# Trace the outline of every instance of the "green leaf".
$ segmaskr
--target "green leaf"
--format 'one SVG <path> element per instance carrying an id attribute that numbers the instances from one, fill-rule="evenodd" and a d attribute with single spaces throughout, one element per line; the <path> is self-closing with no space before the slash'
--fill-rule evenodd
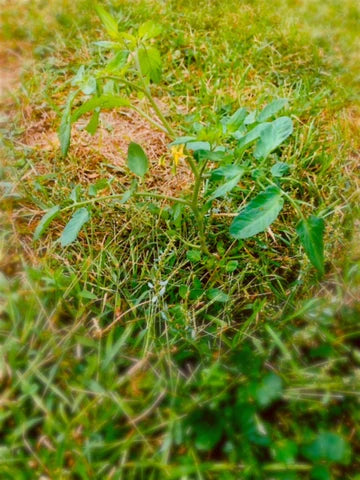
<path id="1" fill-rule="evenodd" d="M 241 176 L 244 172 L 244 168 L 238 165 L 234 164 L 230 164 L 218 168 L 211 171 L 211 179 L 214 180 L 222 178 L 229 179 L 241 174 Z"/>
<path id="2" fill-rule="evenodd" d="M 324 432 L 319 434 L 313 442 L 303 447 L 302 452 L 306 458 L 314 462 L 323 461 L 345 463 L 347 462 L 350 453 L 348 445 L 341 436 L 331 432 Z"/>
<path id="3" fill-rule="evenodd" d="M 247 134 L 240 138 L 238 142 L 238 148 L 242 148 L 248 145 L 259 138 L 262 132 L 266 129 L 269 124 L 270 123 L 264 123 L 258 125 L 247 133 Z"/>
<path id="4" fill-rule="evenodd" d="M 230 235 L 237 239 L 243 239 L 251 237 L 266 230 L 275 220 L 279 214 L 283 206 L 284 201 L 281 195 L 281 190 L 275 186 L 270 186 L 264 191 L 257 195 L 241 212 L 233 221 L 230 227 Z"/>
<path id="5" fill-rule="evenodd" d="M 101 179 L 96 182 L 96 183 L 89 186 L 88 190 L 88 194 L 91 196 L 95 196 L 99 193 L 98 192 L 109 187 L 109 181 L 106 179 Z"/>
<path id="6" fill-rule="evenodd" d="M 108 72 L 113 72 L 121 70 L 126 64 L 128 59 L 129 54 L 129 50 L 122 50 L 118 52 L 110 59 L 110 60 L 107 65 L 105 71 Z"/>
<path id="7" fill-rule="evenodd" d="M 71 136 L 71 123 L 72 125 L 71 110 L 72 104 L 77 92 L 74 92 L 69 96 L 62 115 L 61 122 L 60 126 L 58 130 L 58 135 L 62 154 L 65 156 L 67 155 L 70 144 Z"/>
<path id="8" fill-rule="evenodd" d="M 219 289 L 217 288 L 212 288 L 214 289 L 209 289 L 206 293 L 208 299 L 213 301 L 221 303 L 225 303 L 228 302 L 230 297 L 225 293 Z"/>
<path id="9" fill-rule="evenodd" d="M 93 113 L 91 118 L 89 122 L 86 127 L 86 131 L 90 134 L 93 135 L 96 133 L 99 123 L 100 110 L 98 109 L 96 109 Z"/>
<path id="10" fill-rule="evenodd" d="M 239 263 L 237 260 L 231 260 L 227 262 L 225 266 L 225 271 L 229 273 L 231 273 L 235 271 L 238 267 Z"/>
<path id="11" fill-rule="evenodd" d="M 88 221 L 90 217 L 89 213 L 87 209 L 83 207 L 75 211 L 69 222 L 66 225 L 60 237 L 60 242 L 62 247 L 68 246 L 70 244 L 75 241 L 83 225 Z"/>
<path id="12" fill-rule="evenodd" d="M 186 144 L 186 148 L 189 150 L 195 151 L 202 150 L 210 151 L 211 147 L 210 143 L 208 142 L 200 141 L 196 141 L 194 142 L 190 142 Z"/>
<path id="13" fill-rule="evenodd" d="M 161 77 L 162 65 L 160 54 L 158 50 L 154 47 L 149 47 L 141 46 L 138 51 L 138 55 L 141 71 L 143 75 L 149 77 L 151 81 L 155 83 L 159 82 Z"/>
<path id="14" fill-rule="evenodd" d="M 119 39 L 118 25 L 117 21 L 100 5 L 98 3 L 96 6 L 95 4 L 95 9 L 108 34 L 112 39 Z"/>
<path id="15" fill-rule="evenodd" d="M 293 125 L 292 120 L 288 117 L 280 117 L 266 126 L 261 133 L 260 138 L 256 146 L 254 154 L 255 158 L 260 159 L 264 159 L 284 141 L 293 131 Z"/>
<path id="16" fill-rule="evenodd" d="M 284 176 L 288 174 L 290 169 L 289 165 L 283 162 L 277 162 L 271 169 L 271 173 L 273 177 L 277 177 L 279 178 Z"/>
<path id="17" fill-rule="evenodd" d="M 85 102 L 77 109 L 76 109 L 71 118 L 71 122 L 76 122 L 83 114 L 87 113 L 96 109 L 96 108 L 107 109 L 126 107 L 130 106 L 130 102 L 126 98 L 109 94 L 105 94 L 100 96 L 92 98 Z"/>
<path id="18" fill-rule="evenodd" d="M 273 116 L 284 107 L 288 104 L 288 100 L 286 99 L 278 99 L 265 106 L 265 107 L 259 114 L 257 118 L 257 122 L 262 122 Z"/>
<path id="19" fill-rule="evenodd" d="M 187 251 L 186 255 L 189 261 L 193 263 L 199 262 L 201 259 L 201 254 L 200 250 L 190 250 L 188 251 Z"/>
<path id="20" fill-rule="evenodd" d="M 182 144 L 185 144 L 192 141 L 196 140 L 196 138 L 191 136 L 184 136 L 182 137 L 178 137 L 172 142 L 168 145 L 169 147 Z"/>
<path id="21" fill-rule="evenodd" d="M 323 219 L 311 215 L 308 219 L 304 219 L 300 221 L 296 228 L 297 233 L 308 257 L 313 265 L 319 272 L 322 276 L 324 273 L 324 248 L 323 239 L 325 224 Z"/>
<path id="22" fill-rule="evenodd" d="M 282 382 L 281 378 L 273 373 L 267 374 L 258 386 L 256 390 L 256 401 L 259 406 L 263 408 L 267 407 L 276 400 L 281 397 L 282 393 Z"/>
<path id="23" fill-rule="evenodd" d="M 243 123 L 247 115 L 247 110 L 244 108 L 239 108 L 231 117 L 227 118 L 224 122 L 226 126 L 228 132 L 234 132 L 240 128 L 240 127 Z"/>
<path id="24" fill-rule="evenodd" d="M 162 27 L 154 22 L 150 20 L 144 23 L 139 27 L 138 34 L 139 38 L 145 39 L 149 39 L 154 38 L 161 34 L 162 30 Z"/>
<path id="25" fill-rule="evenodd" d="M 38 240 L 42 235 L 45 231 L 53 219 L 58 215 L 60 211 L 60 207 L 57 205 L 48 210 L 42 218 L 36 228 L 33 236 L 34 240 Z"/>
<path id="26" fill-rule="evenodd" d="M 139 144 L 132 142 L 129 145 L 128 149 L 127 164 L 130 170 L 136 175 L 143 177 L 147 173 L 149 166 L 147 155 Z"/>
<path id="27" fill-rule="evenodd" d="M 124 193 L 119 201 L 120 204 L 124 204 L 125 203 L 131 198 L 133 194 L 136 190 L 138 185 L 137 182 L 138 181 L 134 179 L 131 184 L 130 188 L 124 192 Z"/>
<path id="28" fill-rule="evenodd" d="M 212 194 L 209 199 L 210 200 L 224 196 L 236 187 L 240 180 L 243 174 L 243 172 L 241 172 L 231 179 L 225 183 L 219 186 Z"/>

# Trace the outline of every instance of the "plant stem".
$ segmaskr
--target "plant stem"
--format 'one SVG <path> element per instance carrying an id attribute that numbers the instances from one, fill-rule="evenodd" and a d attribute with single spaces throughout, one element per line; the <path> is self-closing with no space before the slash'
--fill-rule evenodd
<path id="1" fill-rule="evenodd" d="M 142 73 L 140 62 L 139 63 L 138 50 L 135 53 L 135 61 L 139 76 L 143 85 L 142 91 L 146 96 L 157 115 L 159 119 L 164 126 L 166 130 L 170 137 L 174 138 L 176 136 L 175 132 L 172 128 L 159 108 L 156 103 L 153 97 L 150 89 Z"/>
<path id="2" fill-rule="evenodd" d="M 104 201 L 110 200 L 119 199 L 123 197 L 124 193 L 119 194 L 115 194 L 104 196 L 102 196 L 80 202 L 74 203 L 61 209 L 62 212 L 76 208 L 97 203 Z M 149 192 L 134 192 L 133 195 L 135 197 L 150 197 L 163 200 L 166 200 L 183 204 L 189 206 L 191 206 L 190 202 L 180 198 Z"/>

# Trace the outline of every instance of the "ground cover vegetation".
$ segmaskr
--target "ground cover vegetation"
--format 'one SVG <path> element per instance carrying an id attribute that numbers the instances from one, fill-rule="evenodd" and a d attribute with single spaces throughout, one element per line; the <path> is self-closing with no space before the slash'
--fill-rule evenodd
<path id="1" fill-rule="evenodd" d="M 357 479 L 359 470 L 360 283 L 358 147 L 359 108 L 358 85 L 360 76 L 357 43 L 360 14 L 358 2 L 312 1 L 198 1 L 112 1 L 102 2 L 53 0 L 49 2 L 6 2 L 1 8 L 1 157 L 1 233 L 0 474 L 3 479 L 308 479 Z"/>

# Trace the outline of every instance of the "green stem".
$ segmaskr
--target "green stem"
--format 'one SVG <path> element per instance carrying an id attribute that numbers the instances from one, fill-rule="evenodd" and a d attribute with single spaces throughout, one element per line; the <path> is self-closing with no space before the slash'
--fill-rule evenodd
<path id="1" fill-rule="evenodd" d="M 154 100 L 153 95 L 152 97 L 151 91 L 142 73 L 140 62 L 139 63 L 138 50 L 135 53 L 135 61 L 136 65 L 141 81 L 143 85 L 143 92 L 149 101 L 151 105 L 156 113 L 159 119 L 166 129 L 169 136 L 173 138 L 176 137 L 175 131 L 172 128 L 159 108 Z"/>
<path id="2" fill-rule="evenodd" d="M 151 124 L 157 128 L 158 129 L 167 134 L 168 134 L 168 131 L 161 125 L 155 121 L 145 112 L 134 105 L 131 105 L 130 108 L 131 108 L 144 118 Z"/>
<path id="3" fill-rule="evenodd" d="M 99 197 L 79 202 L 74 203 L 61 209 L 62 212 L 76 208 L 109 200 L 119 199 L 123 197 L 124 193 L 120 194 L 115 194 L 104 196 Z M 180 203 L 191 207 L 191 203 L 183 199 L 165 195 L 148 192 L 134 192 L 133 195 L 135 197 L 148 197 Z"/>

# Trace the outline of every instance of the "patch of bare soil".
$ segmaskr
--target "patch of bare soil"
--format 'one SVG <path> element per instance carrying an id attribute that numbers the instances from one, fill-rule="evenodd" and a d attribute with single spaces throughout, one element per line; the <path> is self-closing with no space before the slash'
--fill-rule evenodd
<path id="1" fill-rule="evenodd" d="M 128 145 L 132 141 L 140 144 L 146 152 L 151 164 L 150 174 L 146 183 L 147 188 L 171 195 L 175 195 L 187 189 L 192 177 L 188 167 L 183 163 L 179 163 L 175 174 L 172 167 L 172 162 L 167 145 L 169 141 L 165 134 L 151 127 L 140 115 L 130 110 L 101 112 L 101 123 L 95 135 L 90 135 L 85 129 L 89 119 L 81 119 L 72 127 L 72 138 L 69 156 L 77 159 L 79 167 L 77 174 L 79 182 L 87 183 L 96 179 L 100 164 L 106 164 L 115 166 L 125 170 Z M 56 131 L 56 126 L 59 122 L 54 113 L 43 109 L 37 113 L 32 109 L 28 109 L 25 113 L 27 127 L 22 138 L 23 143 L 35 150 L 46 152 L 50 158 L 56 156 L 59 151 L 59 142 Z"/>

